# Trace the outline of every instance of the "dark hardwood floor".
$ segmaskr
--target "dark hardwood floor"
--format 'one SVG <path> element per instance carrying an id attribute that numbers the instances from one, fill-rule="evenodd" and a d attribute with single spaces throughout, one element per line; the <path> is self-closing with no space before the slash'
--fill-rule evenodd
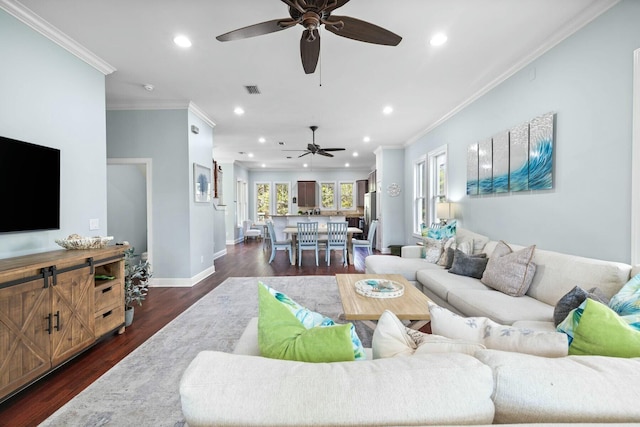
<path id="1" fill-rule="evenodd" d="M 332 275 L 342 273 L 363 273 L 366 250 L 357 249 L 355 255 L 355 265 L 343 266 L 341 253 L 332 252 L 330 267 L 324 261 L 324 250 L 320 254 L 320 266 L 316 267 L 314 253 L 310 251 L 303 251 L 302 267 L 291 266 L 285 251 L 278 251 L 272 264 L 268 264 L 270 250 L 264 250 L 260 241 L 250 240 L 249 242 L 227 247 L 227 255 L 214 261 L 216 272 L 191 288 L 150 288 L 148 297 L 141 307 L 136 307 L 134 321 L 124 334 L 110 336 L 40 380 L 1 404 L 0 405 L 0 426 L 36 426 L 89 385 L 173 319 L 229 277 L 287 276 L 302 275 Z"/>

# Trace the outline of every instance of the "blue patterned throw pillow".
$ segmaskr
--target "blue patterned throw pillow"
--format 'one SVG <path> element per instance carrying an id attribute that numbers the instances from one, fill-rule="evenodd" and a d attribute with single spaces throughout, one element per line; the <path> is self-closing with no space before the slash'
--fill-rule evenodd
<path id="1" fill-rule="evenodd" d="M 625 315 L 640 314 L 640 273 L 632 278 L 613 296 L 609 302 L 609 307 L 623 317 Z"/>
<path id="2" fill-rule="evenodd" d="M 455 237 L 457 228 L 457 220 L 453 220 L 447 224 L 443 226 L 437 227 L 429 227 L 426 238 L 427 237 L 440 240 L 447 239 L 452 238 L 450 237 Z"/>

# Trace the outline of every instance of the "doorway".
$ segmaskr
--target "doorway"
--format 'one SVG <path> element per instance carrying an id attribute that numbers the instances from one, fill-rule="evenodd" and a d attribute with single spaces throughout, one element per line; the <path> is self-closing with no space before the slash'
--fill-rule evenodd
<path id="1" fill-rule="evenodd" d="M 114 158 L 107 160 L 107 221 L 109 235 L 113 235 L 116 242 L 128 241 L 131 247 L 134 247 L 134 254 L 138 257 L 145 256 L 153 266 L 152 238 L 153 234 L 152 221 L 152 160 L 147 158 Z"/>

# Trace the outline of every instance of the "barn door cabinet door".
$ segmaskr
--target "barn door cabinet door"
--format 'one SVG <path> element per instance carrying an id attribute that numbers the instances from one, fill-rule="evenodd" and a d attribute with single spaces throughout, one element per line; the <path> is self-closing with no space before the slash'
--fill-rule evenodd
<path id="1" fill-rule="evenodd" d="M 47 331 L 48 326 L 48 316 L 50 312 L 50 296 L 49 289 L 44 286 L 45 280 L 43 277 L 14 286 L 0 289 L 0 399 L 22 386 L 36 379 L 51 369 L 50 344 L 50 336 Z"/>

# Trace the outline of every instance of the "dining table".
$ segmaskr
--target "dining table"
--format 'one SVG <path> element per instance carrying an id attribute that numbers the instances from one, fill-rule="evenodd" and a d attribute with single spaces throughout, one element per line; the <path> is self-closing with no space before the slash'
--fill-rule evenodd
<path id="1" fill-rule="evenodd" d="M 298 230 L 296 225 L 288 225 L 283 229 L 283 233 L 288 236 L 291 236 L 293 252 L 292 261 L 292 265 L 296 265 L 297 259 L 297 236 Z M 348 227 L 347 232 L 347 245 L 348 263 L 353 266 L 354 262 L 354 258 L 352 240 L 354 234 L 360 234 L 364 231 L 356 227 Z M 320 224 L 318 227 L 318 241 L 327 240 L 327 228 L 326 224 Z"/>

